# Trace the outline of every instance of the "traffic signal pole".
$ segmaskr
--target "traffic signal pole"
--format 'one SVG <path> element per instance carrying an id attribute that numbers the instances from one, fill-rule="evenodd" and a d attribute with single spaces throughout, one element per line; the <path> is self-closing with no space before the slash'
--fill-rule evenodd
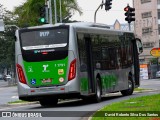
<path id="1" fill-rule="evenodd" d="M 56 0 L 54 0 L 54 6 L 55 18 L 55 23 L 57 23 L 57 11 L 56 4 Z"/>
<path id="2" fill-rule="evenodd" d="M 105 4 L 103 1 L 103 0 L 102 1 L 102 2 L 96 10 L 94 16 L 94 23 L 96 23 L 96 16 L 97 12 L 101 6 L 101 10 L 103 7 L 103 5 L 105 5 L 105 9 L 107 12 L 110 8 L 111 9 L 112 2 L 111 4 L 112 0 L 105 0 Z"/>
<path id="3" fill-rule="evenodd" d="M 129 31 L 131 31 L 131 25 L 132 24 L 128 23 Z"/>
<path id="4" fill-rule="evenodd" d="M 49 0 L 49 13 L 50 19 L 49 23 L 52 24 L 52 7 L 51 0 Z M 55 23 L 57 23 L 57 11 L 56 4 L 56 0 L 54 0 L 54 7 L 55 19 Z"/>
<path id="5" fill-rule="evenodd" d="M 104 4 L 105 6 L 105 3 L 101 3 L 97 9 L 96 10 L 94 16 L 94 23 L 96 23 L 96 16 L 97 12 L 101 6 L 102 7 Z"/>

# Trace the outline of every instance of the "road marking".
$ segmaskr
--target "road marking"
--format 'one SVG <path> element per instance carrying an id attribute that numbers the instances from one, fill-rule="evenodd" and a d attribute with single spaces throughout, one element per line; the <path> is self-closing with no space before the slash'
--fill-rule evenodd
<path id="1" fill-rule="evenodd" d="M 10 98 L 16 99 L 19 97 L 17 96 L 13 96 Z"/>

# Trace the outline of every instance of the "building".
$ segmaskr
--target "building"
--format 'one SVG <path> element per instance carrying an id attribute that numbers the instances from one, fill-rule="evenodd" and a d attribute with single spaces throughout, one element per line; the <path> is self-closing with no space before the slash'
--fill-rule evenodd
<path id="1" fill-rule="evenodd" d="M 110 25 L 110 29 L 121 30 L 125 31 L 129 31 L 129 27 L 127 22 L 122 24 L 123 23 L 120 23 L 117 19 L 113 25 Z M 134 32 L 134 24 L 132 22 L 130 25 L 131 30 L 130 31 Z"/>
<path id="2" fill-rule="evenodd" d="M 140 61 L 144 64 L 150 64 L 150 61 L 155 57 L 151 56 L 150 52 L 152 48 L 159 48 L 159 44 L 160 36 L 159 38 L 160 30 L 160 0 L 133 0 L 133 6 L 135 9 L 135 17 L 136 19 L 134 25 L 134 29 L 136 37 L 140 38 L 142 40 L 144 51 L 140 56 Z"/>

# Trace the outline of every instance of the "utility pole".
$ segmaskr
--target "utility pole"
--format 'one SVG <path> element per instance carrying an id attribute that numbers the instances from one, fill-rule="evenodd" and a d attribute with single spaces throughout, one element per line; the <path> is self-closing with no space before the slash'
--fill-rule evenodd
<path id="1" fill-rule="evenodd" d="M 49 0 L 49 13 L 50 19 L 49 23 L 52 24 L 52 9 L 51 0 Z"/>
<path id="2" fill-rule="evenodd" d="M 62 5 L 61 7 L 62 3 L 62 2 L 63 1 L 59 0 L 60 4 L 60 23 L 62 23 L 62 7 L 61 9 Z"/>
<path id="3" fill-rule="evenodd" d="M 56 0 L 54 0 L 54 6 L 55 18 L 55 23 L 57 23 L 57 11 L 56 4 Z"/>

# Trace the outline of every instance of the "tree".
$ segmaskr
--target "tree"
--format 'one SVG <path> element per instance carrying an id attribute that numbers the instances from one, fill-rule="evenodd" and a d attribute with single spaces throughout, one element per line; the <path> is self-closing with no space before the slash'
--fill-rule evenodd
<path id="1" fill-rule="evenodd" d="M 12 68 L 14 69 L 15 61 L 15 56 L 14 37 L 15 33 L 14 35 L 16 28 L 14 27 L 7 27 L 7 25 L 16 25 L 17 21 L 16 22 L 16 18 L 12 12 L 7 10 L 2 6 L 4 5 L 0 5 L 0 8 L 1 14 L 3 18 L 5 26 L 5 31 L 2 33 L 0 33 L 0 72 L 4 72 L 4 69 L 7 69 L 7 72 L 11 71 L 11 67 Z"/>
<path id="2" fill-rule="evenodd" d="M 45 0 L 27 0 L 24 4 L 17 7 L 15 9 L 14 14 L 18 16 L 17 20 L 18 22 L 18 26 L 24 27 L 25 26 L 34 26 L 42 24 L 38 21 L 40 16 L 39 17 L 40 12 L 40 8 L 45 5 Z M 69 16 L 70 14 L 74 14 L 75 12 L 79 12 L 79 14 L 82 14 L 80 7 L 78 5 L 76 0 L 62 0 L 62 14 L 63 18 Z M 57 0 L 57 15 L 59 15 L 59 9 L 60 5 L 59 4 L 59 0 Z M 54 14 L 54 7 L 52 7 L 52 8 L 53 16 Z M 52 2 L 52 6 L 54 6 L 54 2 Z M 53 24 L 54 22 L 54 16 L 53 17 Z"/>

